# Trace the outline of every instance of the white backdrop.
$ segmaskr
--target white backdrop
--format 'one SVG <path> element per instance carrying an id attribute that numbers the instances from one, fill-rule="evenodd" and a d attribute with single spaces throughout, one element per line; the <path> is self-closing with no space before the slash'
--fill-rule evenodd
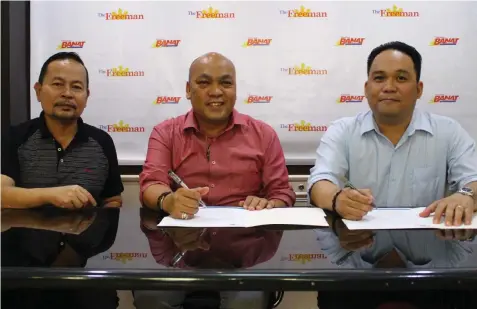
<path id="1" fill-rule="evenodd" d="M 86 122 L 109 132 L 115 141 L 121 165 L 136 165 L 144 162 L 149 134 L 154 126 L 165 119 L 183 114 L 191 108 L 185 96 L 185 86 L 191 61 L 203 53 L 214 51 L 222 53 L 234 62 L 237 69 L 238 95 L 236 109 L 273 125 L 279 135 L 288 164 L 313 164 L 315 151 L 321 136 L 331 121 L 344 116 L 351 116 L 369 108 L 362 92 L 366 76 L 366 58 L 373 48 L 388 41 L 401 40 L 416 47 L 423 56 L 424 95 L 417 105 L 424 109 L 456 118 L 477 140 L 477 91 L 477 38 L 477 2 L 313 2 L 307 1 L 227 2 L 183 1 L 108 2 L 31 1 L 31 83 L 36 82 L 43 62 L 54 53 L 61 51 L 75 51 L 82 57 L 89 71 L 91 95 L 83 117 Z M 32 117 L 37 117 L 41 109 L 32 91 Z M 447 96 L 448 102 L 435 102 L 436 96 Z M 344 94 L 350 101 L 339 103 Z M 249 100 L 250 96 L 259 96 L 258 101 Z"/>

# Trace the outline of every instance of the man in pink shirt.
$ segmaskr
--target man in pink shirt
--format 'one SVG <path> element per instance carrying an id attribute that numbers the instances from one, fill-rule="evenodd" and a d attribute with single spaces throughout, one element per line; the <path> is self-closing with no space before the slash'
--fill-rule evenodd
<path id="1" fill-rule="evenodd" d="M 288 180 L 288 173 L 281 144 L 274 129 L 263 122 L 238 112 L 234 108 L 236 101 L 236 74 L 234 65 L 230 60 L 218 53 L 208 53 L 196 59 L 191 65 L 186 89 L 187 97 L 191 102 L 192 110 L 185 114 L 176 118 L 167 120 L 155 126 L 150 136 L 147 155 L 140 178 L 140 198 L 143 205 L 152 209 L 164 211 L 176 219 L 191 219 L 198 210 L 199 200 L 210 206 L 241 206 L 250 210 L 260 210 L 266 208 L 293 206 L 296 196 Z M 168 170 L 174 171 L 191 190 L 178 187 L 168 176 Z"/>

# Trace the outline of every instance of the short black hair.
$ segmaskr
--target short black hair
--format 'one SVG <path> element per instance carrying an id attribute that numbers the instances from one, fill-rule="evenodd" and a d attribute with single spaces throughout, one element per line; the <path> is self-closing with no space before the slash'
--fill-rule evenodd
<path id="1" fill-rule="evenodd" d="M 398 41 L 392 41 L 394 42 L 389 42 L 381 45 L 377 47 L 372 50 L 368 57 L 367 64 L 367 73 L 369 76 L 371 66 L 375 58 L 382 52 L 390 49 L 399 51 L 409 56 L 412 60 L 414 64 L 414 68 L 416 75 L 417 81 L 420 81 L 422 61 L 422 56 L 414 47 L 402 42 Z"/>
<path id="2" fill-rule="evenodd" d="M 73 52 L 60 52 L 53 55 L 46 60 L 41 69 L 40 72 L 38 80 L 39 84 L 43 84 L 44 79 L 47 72 L 48 67 L 51 62 L 59 60 L 72 60 L 77 62 L 81 64 L 85 68 L 86 74 L 86 88 L 89 89 L 89 74 L 87 69 L 83 61 L 79 55 L 77 53 Z"/>

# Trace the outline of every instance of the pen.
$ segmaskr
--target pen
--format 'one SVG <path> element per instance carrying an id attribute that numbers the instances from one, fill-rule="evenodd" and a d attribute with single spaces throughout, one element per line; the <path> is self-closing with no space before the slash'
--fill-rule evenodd
<path id="1" fill-rule="evenodd" d="M 172 170 L 169 170 L 168 174 L 172 179 L 177 184 L 181 186 L 186 189 L 189 189 L 189 187 L 183 182 L 179 176 L 175 174 Z M 203 207 L 201 208 L 205 208 L 207 207 L 205 203 L 200 199 L 199 201 L 199 205 Z"/>
<path id="2" fill-rule="evenodd" d="M 360 193 L 364 195 L 367 195 L 361 191 L 354 186 L 351 182 L 344 177 L 341 177 L 343 182 L 345 183 L 345 187 L 348 187 L 359 192 Z M 374 201 L 371 205 L 373 208 L 377 208 L 375 204 L 374 205 Z"/>
<path id="3" fill-rule="evenodd" d="M 173 267 L 177 265 L 184 256 L 186 254 L 187 250 L 180 252 L 176 254 L 173 258 L 171 262 L 171 264 Z M 206 228 L 204 228 L 199 235 L 199 238 L 203 236 L 206 230 Z"/>

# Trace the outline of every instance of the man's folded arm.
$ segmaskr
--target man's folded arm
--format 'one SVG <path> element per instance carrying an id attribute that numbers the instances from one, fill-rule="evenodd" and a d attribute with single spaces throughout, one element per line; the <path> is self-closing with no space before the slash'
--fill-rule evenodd
<path id="1" fill-rule="evenodd" d="M 275 202 L 275 207 L 294 206 L 296 199 L 296 195 L 292 187 L 289 182 L 289 177 L 283 150 L 277 135 L 274 130 L 270 127 L 270 142 L 264 153 L 264 157 L 265 159 L 263 167 L 262 181 L 264 185 L 264 190 L 267 199 Z"/>
<path id="2" fill-rule="evenodd" d="M 335 194 L 340 190 L 341 184 L 340 178 L 345 176 L 349 169 L 349 165 L 347 155 L 346 126 L 346 120 L 338 120 L 331 125 L 323 136 L 317 149 L 316 154 L 316 161 L 314 166 L 310 171 L 310 176 L 308 182 L 308 191 L 310 203 L 321 208 L 332 210 L 332 201 Z"/>
<path id="3" fill-rule="evenodd" d="M 172 139 L 170 133 L 166 133 L 172 129 L 165 130 L 162 123 L 154 128 L 149 138 L 148 149 L 145 163 L 142 171 L 140 175 L 140 198 L 141 204 L 153 210 L 157 210 L 157 204 L 159 196 L 165 192 L 171 191 L 170 184 L 170 180 L 168 177 L 168 172 L 171 168 L 172 164 Z"/>

